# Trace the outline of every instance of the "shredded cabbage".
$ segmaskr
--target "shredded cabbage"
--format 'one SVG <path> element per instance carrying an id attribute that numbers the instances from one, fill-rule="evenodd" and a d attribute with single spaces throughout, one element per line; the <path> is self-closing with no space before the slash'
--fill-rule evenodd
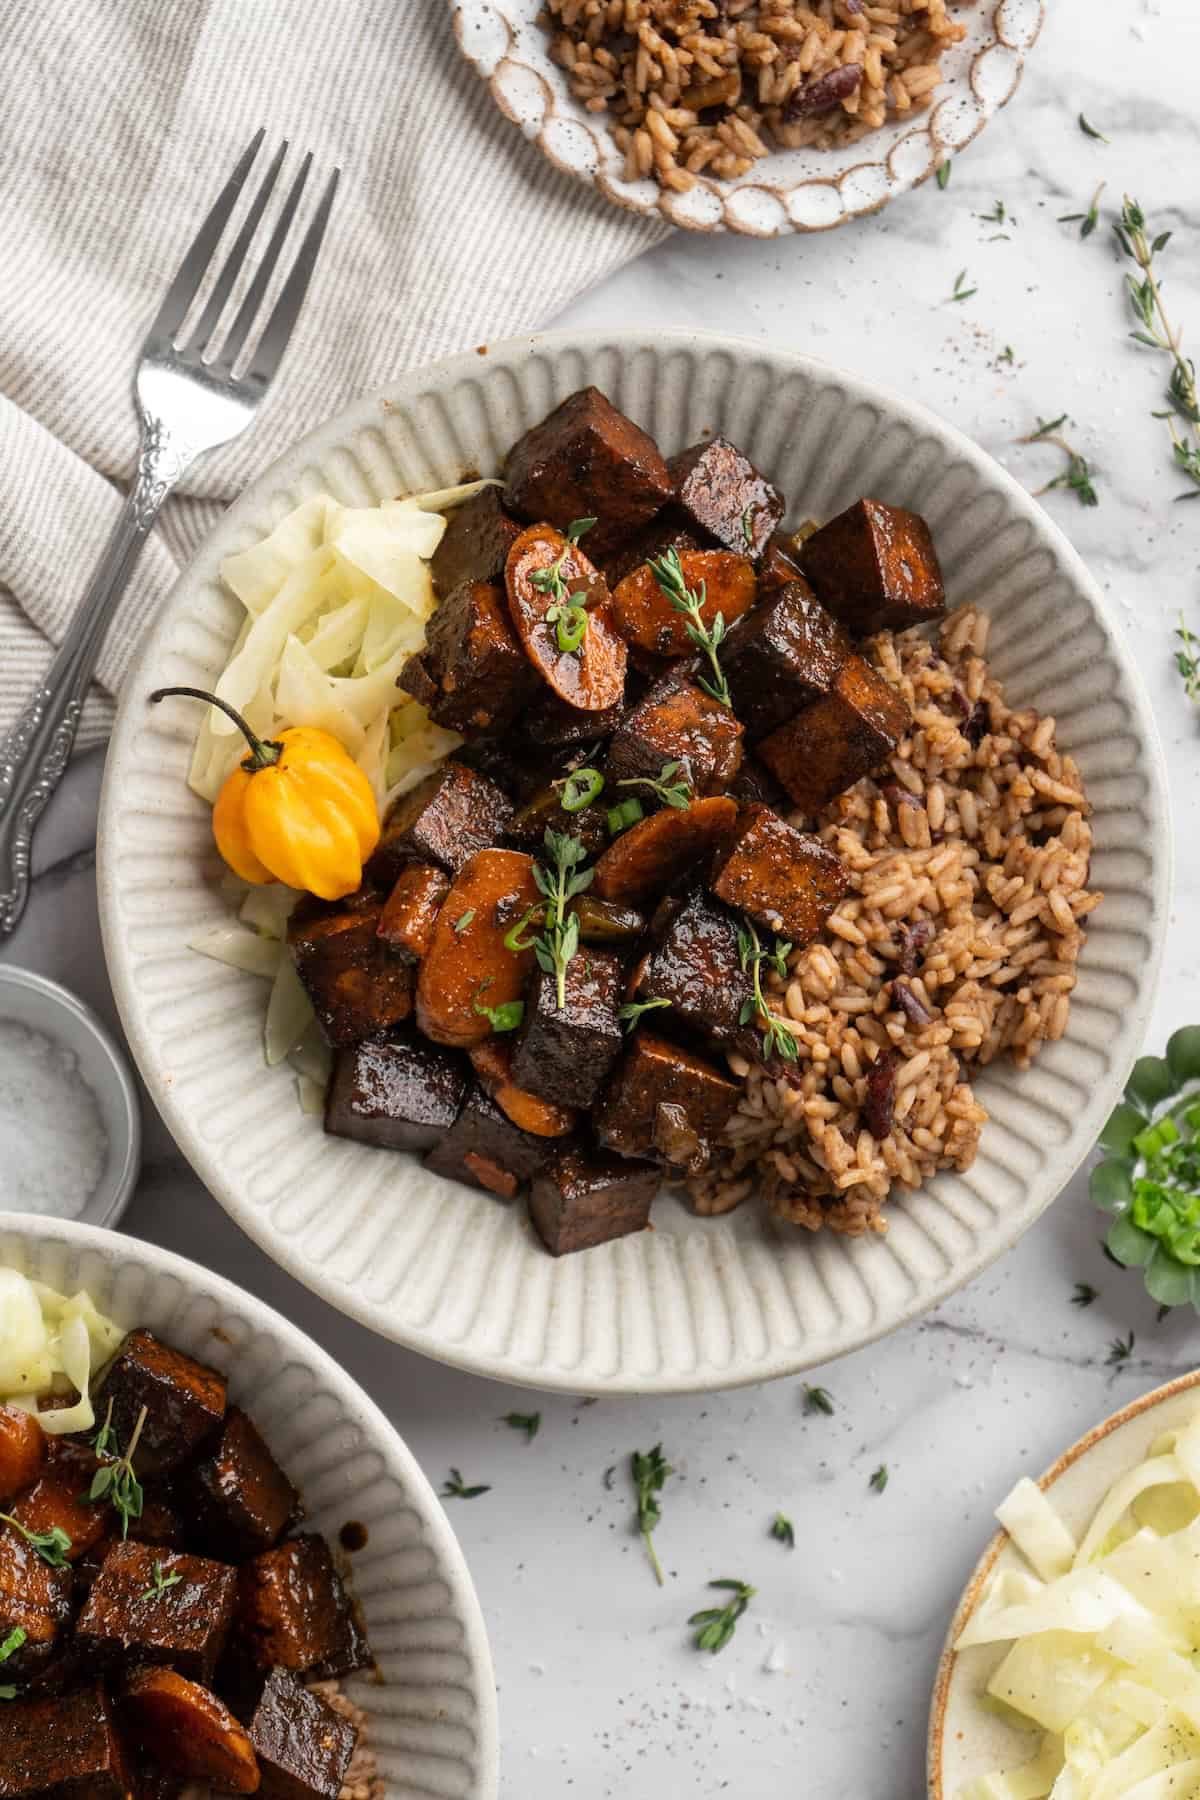
<path id="1" fill-rule="evenodd" d="M 46 1433 L 56 1435 L 89 1430 L 96 1420 L 88 1392 L 92 1374 L 112 1357 L 126 1333 L 98 1310 L 84 1289 L 69 1298 L 10 1269 L 0 1268 L 0 1403 L 36 1412 L 39 1398 L 77 1393 L 77 1403 L 38 1414 Z"/>
<path id="2" fill-rule="evenodd" d="M 1035 1574 L 1011 1567 L 994 1573 L 956 1648 L 1008 1644 L 980 1703 L 1044 1733 L 1037 1757 L 1017 1768 L 995 1772 L 962 1786 L 956 1800 L 1200 1800 L 1200 1418 L 1200 1411 L 1181 1429 L 1161 1436 L 1141 1463 L 1121 1476 L 1102 1499 L 1078 1545 L 1049 1496 L 1029 1480 L 1020 1481 L 996 1513 Z"/>

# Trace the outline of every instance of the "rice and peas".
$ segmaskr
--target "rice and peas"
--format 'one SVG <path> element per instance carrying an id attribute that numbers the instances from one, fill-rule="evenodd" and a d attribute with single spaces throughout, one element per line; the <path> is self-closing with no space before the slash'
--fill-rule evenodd
<path id="1" fill-rule="evenodd" d="M 686 192 L 702 174 L 728 180 L 742 176 L 773 149 L 836 148 L 930 105 L 942 77 L 940 56 L 966 35 L 945 0 L 721 0 L 546 0 L 545 22 L 551 34 L 551 56 L 566 72 L 572 92 L 589 112 L 606 114 L 629 181 L 650 177 L 666 188 Z"/>

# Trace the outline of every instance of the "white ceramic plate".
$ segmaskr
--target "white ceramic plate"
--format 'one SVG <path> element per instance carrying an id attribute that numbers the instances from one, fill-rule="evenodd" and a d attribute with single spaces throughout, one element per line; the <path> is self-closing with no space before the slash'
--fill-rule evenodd
<path id="1" fill-rule="evenodd" d="M 882 208 L 888 201 L 926 180 L 946 157 L 964 149 L 1014 93 L 1044 18 L 1044 0 L 991 0 L 959 10 L 968 35 L 942 57 L 943 81 L 929 110 L 895 120 L 857 142 L 833 151 L 778 149 L 734 182 L 701 177 L 686 194 L 664 190 L 649 180 L 632 182 L 623 179 L 623 157 L 611 140 L 603 115 L 590 114 L 572 95 L 563 71 L 550 60 L 548 34 L 538 22 L 544 0 L 450 0 L 459 45 L 504 114 L 559 168 L 592 184 L 602 196 L 630 211 L 660 216 L 677 227 L 706 232 L 729 230 L 760 237 L 825 230 Z"/>
<path id="2" fill-rule="evenodd" d="M 962 1784 L 1001 1768 L 1010 1768 L 1030 1759 L 1040 1740 L 1037 1732 L 1023 1733 L 980 1705 L 988 1682 L 1009 1647 L 1005 1644 L 978 1646 L 958 1653 L 952 1648 L 980 1601 L 993 1568 L 1029 1569 L 1005 1531 L 995 1534 L 972 1574 L 952 1621 L 939 1667 L 931 1711 L 928 1753 L 928 1800 L 954 1800 Z M 1200 1370 L 1178 1378 L 1126 1406 L 1078 1440 L 1040 1477 L 1039 1486 L 1052 1493 L 1055 1507 L 1078 1540 L 1114 1481 L 1145 1458 L 1154 1439 L 1196 1415 Z"/>
<path id="3" fill-rule="evenodd" d="M 335 1543 L 340 1526 L 351 1518 L 367 1526 L 368 1544 L 352 1558 L 353 1587 L 362 1605 L 382 1682 L 363 1674 L 346 1679 L 342 1687 L 370 1716 L 370 1740 L 384 1777 L 386 1800 L 495 1800 L 498 1758 L 494 1678 L 482 1617 L 461 1552 L 430 1485 L 386 1418 L 324 1351 L 261 1301 L 183 1258 L 110 1231 L 0 1211 L 0 1267 L 11 1267 L 69 1294 L 85 1286 L 102 1309 L 127 1328 L 146 1326 L 183 1351 L 228 1372 L 231 1394 L 250 1412 L 288 1474 L 302 1491 L 309 1526 Z"/>
<path id="4" fill-rule="evenodd" d="M 106 953 L 125 1028 L 149 1090 L 195 1170 L 248 1233 L 294 1275 L 375 1331 L 448 1362 L 518 1383 L 592 1393 L 702 1390 L 789 1374 L 854 1348 L 929 1309 L 1012 1244 L 1056 1195 L 1093 1143 L 1135 1059 L 1151 1003 L 1167 916 L 1170 852 L 1162 755 L 1134 669 L 1081 562 L 1035 502 L 986 455 L 928 413 L 815 360 L 713 335 L 657 333 L 648 337 L 558 334 L 516 341 L 412 373 L 378 396 L 360 400 L 281 459 L 233 505 L 173 592 L 128 681 L 110 750 L 101 809 L 98 883 Z M 184 787 L 194 716 L 186 707 L 147 708 L 148 691 L 175 682 L 210 687 L 230 648 L 238 609 L 217 582 L 220 559 L 256 540 L 305 495 L 323 487 L 354 505 L 496 469 L 515 438 L 570 391 L 594 381 L 673 453 L 711 429 L 729 433 L 782 488 L 799 518 L 830 515 L 864 492 L 922 511 L 932 524 L 953 603 L 970 599 L 994 614 L 993 663 L 1015 700 L 1055 714 L 1063 745 L 1079 760 L 1095 810 L 1094 882 L 1108 897 L 1092 918 L 1067 1035 L 1022 1075 L 1005 1062 L 977 1083 L 991 1114 L 975 1166 L 894 1204 L 887 1239 L 854 1240 L 769 1225 L 750 1204 L 719 1220 L 699 1221 L 672 1197 L 656 1203 L 655 1230 L 556 1261 L 539 1248 L 521 1208 L 444 1182 L 410 1159 L 323 1136 L 319 1121 L 299 1114 L 291 1074 L 262 1066 L 263 984 L 186 950 L 199 929 L 225 916 L 207 809 Z"/>

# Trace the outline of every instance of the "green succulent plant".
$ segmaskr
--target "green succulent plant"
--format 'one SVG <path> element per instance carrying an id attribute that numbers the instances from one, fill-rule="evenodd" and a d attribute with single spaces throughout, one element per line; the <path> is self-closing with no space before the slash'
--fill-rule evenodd
<path id="1" fill-rule="evenodd" d="M 1145 1056 L 1135 1064 L 1121 1100 L 1100 1135 L 1099 1146 L 1105 1155 L 1092 1171 L 1089 1190 L 1094 1203 L 1113 1216 L 1106 1238 L 1107 1248 L 1121 1265 L 1142 1267 L 1147 1291 L 1162 1306 L 1190 1303 L 1200 1312 L 1200 1025 L 1177 1030 L 1168 1041 L 1165 1057 Z"/>

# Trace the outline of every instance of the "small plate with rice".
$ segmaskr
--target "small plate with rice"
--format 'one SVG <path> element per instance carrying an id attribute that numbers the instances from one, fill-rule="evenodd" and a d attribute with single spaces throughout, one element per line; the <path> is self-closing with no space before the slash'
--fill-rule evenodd
<path id="1" fill-rule="evenodd" d="M 503 113 L 559 168 L 588 182 L 614 204 L 694 231 L 730 230 L 761 237 L 828 229 L 870 212 L 928 178 L 947 158 L 965 148 L 1014 92 L 1045 15 L 1043 0 L 683 0 L 451 0 L 457 40 Z"/>

